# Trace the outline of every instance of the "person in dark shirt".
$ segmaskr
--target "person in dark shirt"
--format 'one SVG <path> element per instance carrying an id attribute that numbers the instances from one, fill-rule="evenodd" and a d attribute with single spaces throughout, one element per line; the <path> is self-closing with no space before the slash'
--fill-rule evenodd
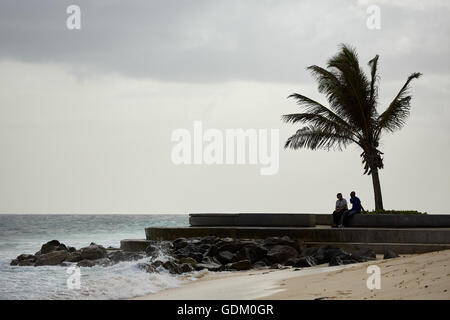
<path id="1" fill-rule="evenodd" d="M 342 224 L 338 227 L 344 227 L 348 226 L 349 221 L 353 215 L 358 214 L 362 211 L 364 212 L 364 209 L 359 198 L 356 195 L 354 191 L 353 190 L 350 194 L 350 203 L 352 204 L 352 208 L 349 210 L 344 211 L 342 215 Z"/>

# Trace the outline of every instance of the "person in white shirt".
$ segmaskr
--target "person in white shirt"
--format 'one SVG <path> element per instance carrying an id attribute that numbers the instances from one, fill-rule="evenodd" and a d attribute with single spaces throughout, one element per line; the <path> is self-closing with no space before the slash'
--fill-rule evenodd
<path id="1" fill-rule="evenodd" d="M 335 210 L 332 215 L 333 215 L 333 223 L 332 227 L 337 227 L 340 223 L 342 215 L 348 208 L 347 203 L 347 201 L 343 198 L 341 193 L 339 193 L 337 194 L 337 198 L 338 200 L 336 202 Z"/>

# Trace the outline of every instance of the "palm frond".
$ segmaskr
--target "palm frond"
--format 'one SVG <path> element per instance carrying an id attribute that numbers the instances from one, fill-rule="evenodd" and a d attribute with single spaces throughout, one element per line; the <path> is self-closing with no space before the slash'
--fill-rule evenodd
<path id="1" fill-rule="evenodd" d="M 371 69 L 370 93 L 369 100 L 371 104 L 375 106 L 375 113 L 376 111 L 376 107 L 378 95 L 378 88 L 377 84 L 378 78 L 377 72 L 379 55 L 378 54 L 371 60 L 370 60 L 368 64 Z"/>
<path id="2" fill-rule="evenodd" d="M 312 150 L 320 149 L 324 149 L 329 150 L 333 148 L 340 150 L 352 142 L 354 142 L 346 136 L 329 132 L 322 130 L 318 129 L 312 126 L 309 126 L 301 128 L 295 134 L 288 138 L 285 144 L 285 148 L 297 149 L 302 148 L 308 148 Z"/>
<path id="3" fill-rule="evenodd" d="M 328 61 L 327 66 L 334 74 L 339 74 L 338 78 L 341 83 L 342 90 L 344 93 L 340 102 L 340 107 L 346 111 L 351 117 L 354 122 L 361 128 L 365 136 L 370 136 L 373 125 L 372 121 L 376 112 L 375 106 L 371 102 L 369 98 L 370 94 L 370 84 L 365 74 L 360 67 L 357 54 L 355 49 L 347 45 L 341 45 L 341 49 L 339 53 L 334 56 Z"/>
<path id="4" fill-rule="evenodd" d="M 358 130 L 351 125 L 339 115 L 334 112 L 320 103 L 307 97 L 297 93 L 295 93 L 288 96 L 288 98 L 294 98 L 299 106 L 303 108 L 305 112 L 310 114 L 320 116 L 327 119 L 333 123 L 337 127 L 336 131 L 347 131 L 351 132 L 356 136 L 358 136 Z M 323 120 L 317 116 L 314 120 L 318 119 Z M 293 123 L 291 119 L 287 122 Z M 286 121 L 286 120 L 283 116 L 283 120 Z"/>
<path id="5" fill-rule="evenodd" d="M 397 95 L 386 110 L 378 117 L 377 126 L 375 136 L 378 138 L 382 130 L 386 130 L 392 132 L 401 128 L 402 128 L 406 120 L 409 115 L 410 107 L 410 101 L 412 97 L 409 92 L 410 88 L 410 82 L 414 79 L 418 78 L 423 74 L 416 72 L 409 76 L 406 82 Z"/>

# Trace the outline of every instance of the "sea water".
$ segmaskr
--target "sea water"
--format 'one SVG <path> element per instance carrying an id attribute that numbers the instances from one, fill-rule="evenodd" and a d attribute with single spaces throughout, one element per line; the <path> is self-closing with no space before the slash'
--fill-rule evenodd
<path id="1" fill-rule="evenodd" d="M 141 239 L 145 238 L 144 228 L 154 226 L 164 227 L 183 226 L 188 226 L 188 215 L 130 215 L 122 214 L 100 215 L 33 215 L 0 215 L 0 299 L 124 299 L 153 293 L 161 290 L 178 286 L 184 282 L 194 280 L 199 275 L 194 273 L 192 276 L 172 275 L 164 271 L 157 273 L 147 273 L 136 266 L 141 262 L 148 262 L 149 257 L 138 261 L 123 262 L 107 267 L 95 266 L 90 268 L 86 267 L 81 268 L 80 289 L 69 289 L 67 285 L 68 274 L 67 267 L 59 266 L 42 266 L 38 267 L 10 266 L 10 262 L 20 254 L 27 253 L 33 254 L 39 250 L 42 244 L 55 239 L 69 246 L 79 248 L 87 246 L 92 242 L 108 247 L 119 247 L 121 239 Z M 159 256 L 162 261 L 168 257 Z"/>

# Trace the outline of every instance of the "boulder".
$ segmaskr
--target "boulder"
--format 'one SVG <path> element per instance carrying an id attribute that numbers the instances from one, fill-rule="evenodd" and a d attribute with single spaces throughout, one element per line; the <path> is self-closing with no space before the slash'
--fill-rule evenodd
<path id="1" fill-rule="evenodd" d="M 150 256 L 157 254 L 159 250 L 158 249 L 155 245 L 151 245 L 151 243 L 145 250 L 146 254 Z"/>
<path id="2" fill-rule="evenodd" d="M 393 251 L 389 249 L 387 249 L 384 254 L 383 260 L 384 259 L 388 259 L 395 258 L 399 257 L 399 255 Z"/>
<path id="3" fill-rule="evenodd" d="M 358 263 L 358 261 L 350 258 L 348 258 L 341 256 L 335 256 L 330 259 L 329 266 L 333 266 L 351 264 Z"/>
<path id="4" fill-rule="evenodd" d="M 44 254 L 39 255 L 36 259 L 35 266 L 53 265 L 57 265 L 64 261 L 66 258 L 68 254 L 68 252 L 64 250 L 60 250 L 58 251 L 54 251 Z"/>
<path id="5" fill-rule="evenodd" d="M 188 245 L 188 242 L 186 238 L 176 238 L 172 243 L 174 249 L 180 249 Z"/>
<path id="6" fill-rule="evenodd" d="M 251 262 L 255 262 L 262 259 L 267 255 L 268 251 L 267 249 L 262 246 L 255 244 L 251 245 L 247 245 L 240 249 L 236 254 L 236 258 L 239 260 L 250 260 Z"/>
<path id="7" fill-rule="evenodd" d="M 19 261 L 25 261 L 25 260 L 34 262 L 35 260 L 36 262 L 36 257 L 34 255 L 28 254 L 23 254 L 19 255 L 16 259 Z"/>
<path id="8" fill-rule="evenodd" d="M 165 263 L 159 260 L 157 260 L 153 262 L 152 261 L 151 266 L 155 268 L 155 269 L 163 265 Z"/>
<path id="9" fill-rule="evenodd" d="M 376 255 L 374 251 L 372 249 L 366 248 L 360 248 L 357 250 L 353 251 L 351 255 L 352 257 L 352 259 L 356 260 L 359 262 L 364 262 L 377 259 L 376 258 Z"/>
<path id="10" fill-rule="evenodd" d="M 259 260 L 261 261 L 257 261 L 251 266 L 254 268 L 263 268 L 267 267 L 267 264 L 263 261 Z"/>
<path id="11" fill-rule="evenodd" d="M 290 258 L 294 258 L 298 256 L 299 254 L 297 250 L 290 246 L 286 245 L 274 245 L 267 254 L 267 256 L 272 262 L 279 263 L 283 263 L 290 259 Z"/>
<path id="12" fill-rule="evenodd" d="M 50 252 L 57 251 L 57 249 L 60 245 L 61 243 L 57 240 L 52 240 L 48 242 L 44 244 L 43 244 L 39 252 L 41 254 L 46 254 Z"/>
<path id="13" fill-rule="evenodd" d="M 223 270 L 223 266 L 221 264 L 213 263 L 206 264 L 204 263 L 199 263 L 194 266 L 195 270 L 199 271 L 200 270 L 206 269 L 210 271 L 221 271 Z"/>
<path id="14" fill-rule="evenodd" d="M 239 270 L 247 270 L 251 268 L 252 266 L 252 264 L 250 260 L 241 260 L 236 262 L 230 263 L 226 265 L 226 269 Z"/>
<path id="15" fill-rule="evenodd" d="M 173 261 L 165 261 L 162 266 L 172 274 L 178 274 L 182 273 L 180 266 Z"/>
<path id="16" fill-rule="evenodd" d="M 100 245 L 92 244 L 90 246 L 86 247 L 80 249 L 80 252 L 82 259 L 91 260 L 93 260 L 107 257 L 107 252 L 105 248 Z"/>
<path id="17" fill-rule="evenodd" d="M 185 273 L 194 271 L 194 267 L 190 264 L 188 263 L 184 263 L 179 266 L 182 273 Z"/>
<path id="18" fill-rule="evenodd" d="M 179 258 L 179 263 L 182 264 L 186 264 L 193 265 L 197 264 L 197 261 L 194 259 L 190 257 L 184 257 L 180 259 Z M 202 261 L 203 263 L 203 260 Z"/>
<path id="19" fill-rule="evenodd" d="M 145 263 L 138 263 L 137 267 L 142 270 L 149 273 L 153 273 L 156 272 L 156 268 L 153 266 L 149 264 Z"/>
<path id="20" fill-rule="evenodd" d="M 202 243 L 205 244 L 214 244 L 219 238 L 215 236 L 207 236 L 200 239 L 201 244 Z"/>
<path id="21" fill-rule="evenodd" d="M 232 252 L 228 251 L 220 251 L 216 258 L 223 264 L 226 264 L 234 261 L 235 260 L 235 256 Z"/>
<path id="22" fill-rule="evenodd" d="M 243 245 L 241 243 L 237 241 L 235 241 L 231 242 L 225 243 L 220 246 L 219 245 L 217 250 L 219 253 L 223 251 L 227 251 L 233 253 L 235 253 L 242 248 Z"/>
<path id="23" fill-rule="evenodd" d="M 293 266 L 298 268 L 299 266 L 300 268 L 307 267 L 312 267 L 316 265 L 316 260 L 311 256 L 304 256 L 306 257 L 301 257 L 297 259 L 297 260 Z"/>
<path id="24" fill-rule="evenodd" d="M 277 245 L 284 245 L 292 247 L 298 251 L 299 252 L 301 252 L 304 248 L 305 247 L 303 241 L 293 239 L 288 236 L 279 237 L 273 236 L 275 237 L 269 237 L 264 240 L 263 245 L 265 247 L 269 249 L 274 246 Z"/>
<path id="25" fill-rule="evenodd" d="M 116 251 L 106 253 L 108 257 L 112 262 L 117 263 L 123 261 L 133 261 L 141 259 L 144 257 L 141 253 L 131 252 L 125 252 L 120 250 L 116 250 Z"/>
<path id="26" fill-rule="evenodd" d="M 83 259 L 80 252 L 69 252 L 65 260 L 65 261 L 70 262 L 78 262 L 82 260 L 84 260 Z"/>
<path id="27" fill-rule="evenodd" d="M 216 256 L 218 252 L 218 247 L 216 245 L 212 244 L 209 249 L 205 253 L 206 256 Z"/>
<path id="28" fill-rule="evenodd" d="M 78 267 L 91 267 L 95 266 L 96 263 L 92 260 L 85 259 L 80 261 L 77 264 Z"/>

